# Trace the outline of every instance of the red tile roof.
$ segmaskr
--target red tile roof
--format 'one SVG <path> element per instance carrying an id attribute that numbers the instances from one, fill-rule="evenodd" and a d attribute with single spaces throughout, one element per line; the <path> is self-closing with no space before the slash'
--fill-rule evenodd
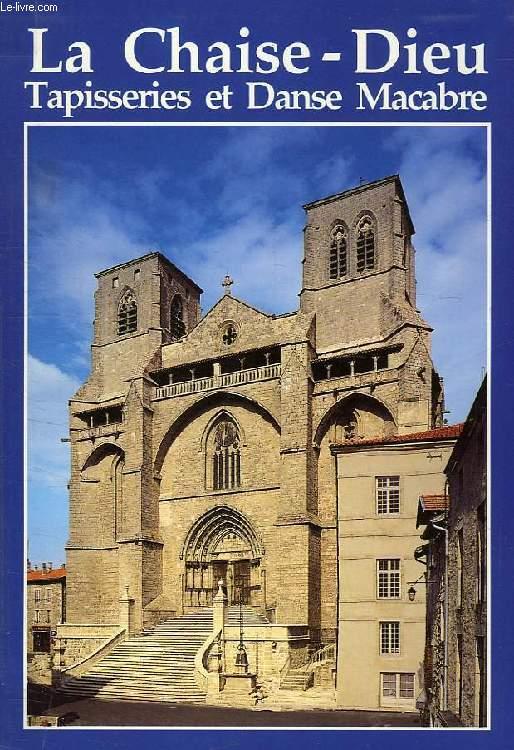
<path id="1" fill-rule="evenodd" d="M 27 571 L 27 583 L 42 582 L 49 582 L 63 580 L 66 578 L 66 570 L 65 566 L 60 566 L 62 567 L 44 571 L 45 570 L 41 569 Z"/>
<path id="2" fill-rule="evenodd" d="M 449 499 L 448 495 L 440 494 L 434 494 L 430 495 L 422 495 L 418 498 L 421 504 L 424 511 L 446 511 L 449 507 Z"/>
<path id="3" fill-rule="evenodd" d="M 425 431 L 407 434 L 385 436 L 385 437 L 370 438 L 359 440 L 348 441 L 338 445 L 345 446 L 368 446 L 410 442 L 420 442 L 453 439 L 457 439 L 460 435 L 464 427 L 464 423 L 459 423 L 454 425 L 450 425 Z"/>

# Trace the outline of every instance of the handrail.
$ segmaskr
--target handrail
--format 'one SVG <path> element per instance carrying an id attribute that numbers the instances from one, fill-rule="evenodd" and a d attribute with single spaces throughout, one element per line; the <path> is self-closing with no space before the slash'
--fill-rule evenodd
<path id="1" fill-rule="evenodd" d="M 101 644 L 91 653 L 71 665 L 60 670 L 63 677 L 72 676 L 80 676 L 85 671 L 96 664 L 100 659 L 108 653 L 120 642 L 126 638 L 126 628 L 120 628 L 117 632 Z"/>
<path id="2" fill-rule="evenodd" d="M 279 672 L 279 688 L 281 687 L 282 683 L 287 675 L 290 666 L 291 660 L 291 656 L 289 653 L 287 657 Z"/>
<path id="3" fill-rule="evenodd" d="M 195 679 L 199 687 L 206 692 L 208 687 L 208 666 L 206 662 L 209 652 L 213 644 L 220 636 L 222 632 L 221 628 L 216 631 L 211 632 L 198 650 L 195 656 L 194 663 L 194 673 Z"/>
<path id="4" fill-rule="evenodd" d="M 335 643 L 330 643 L 319 649 L 311 656 L 309 662 L 302 668 L 307 672 L 313 671 L 315 669 L 320 665 L 335 659 Z"/>

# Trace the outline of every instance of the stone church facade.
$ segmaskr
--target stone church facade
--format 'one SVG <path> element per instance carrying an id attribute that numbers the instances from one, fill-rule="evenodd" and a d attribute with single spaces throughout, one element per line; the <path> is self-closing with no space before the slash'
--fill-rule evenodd
<path id="1" fill-rule="evenodd" d="M 270 622 L 307 625 L 311 647 L 337 641 L 338 563 L 336 461 L 330 446 L 429 430 L 442 426 L 444 389 L 430 357 L 431 329 L 416 307 L 414 228 L 399 176 L 391 176 L 305 205 L 303 276 L 299 310 L 285 315 L 269 315 L 234 297 L 227 277 L 223 296 L 205 316 L 200 315 L 200 287 L 157 251 L 98 273 L 91 374 L 70 402 L 71 473 L 70 490 L 70 533 L 67 548 L 67 623 L 107 625 L 121 622 L 123 602 L 130 601 L 130 631 L 135 633 L 167 617 L 209 607 L 222 577 L 230 604 L 241 601 L 261 611 Z"/>

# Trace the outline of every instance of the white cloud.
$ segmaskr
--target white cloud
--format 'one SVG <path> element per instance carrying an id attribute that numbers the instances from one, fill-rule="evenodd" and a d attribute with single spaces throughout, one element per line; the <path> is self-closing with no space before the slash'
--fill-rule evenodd
<path id="1" fill-rule="evenodd" d="M 229 273 L 235 281 L 233 294 L 269 312 L 285 312 L 296 308 L 298 303 L 297 296 L 300 284 L 300 253 L 299 228 L 291 223 L 275 223 L 268 215 L 256 213 L 242 217 L 226 229 L 214 233 L 203 242 L 191 245 L 192 257 L 203 258 L 197 266 L 196 278 L 207 291 L 205 298 L 206 305 L 210 307 L 223 292 L 220 285 L 225 274 Z"/>
<path id="2" fill-rule="evenodd" d="M 61 438 L 68 435 L 68 423 L 67 402 L 78 388 L 79 384 L 77 380 L 63 372 L 55 365 L 43 362 L 29 354 L 28 361 L 28 432 L 29 482 L 40 490 L 44 487 L 56 487 L 65 488 L 69 478 L 69 445 L 61 443 Z"/>
<path id="3" fill-rule="evenodd" d="M 465 418 L 481 379 L 486 361 L 485 339 L 486 321 L 486 186 L 481 164 L 471 146 L 471 130 L 462 128 L 425 128 L 421 129 L 402 129 L 392 137 L 391 144 L 402 149 L 400 172 L 417 232 L 414 238 L 417 255 L 418 304 L 424 316 L 434 328 L 433 343 L 435 365 L 445 379 L 447 405 L 450 410 L 449 421 L 454 422 Z"/>

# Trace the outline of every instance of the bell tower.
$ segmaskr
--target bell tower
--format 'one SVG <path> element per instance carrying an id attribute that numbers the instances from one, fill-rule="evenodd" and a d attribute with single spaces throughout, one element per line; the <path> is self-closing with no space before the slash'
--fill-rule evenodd
<path id="1" fill-rule="evenodd" d="M 152 397 L 153 385 L 147 374 L 150 365 L 159 367 L 162 344 L 181 338 L 196 325 L 200 315 L 200 288 L 160 253 L 155 252 L 96 273 L 95 316 L 91 374 L 70 402 L 70 438 L 71 458 L 69 539 L 67 545 L 67 597 L 69 618 L 76 622 L 121 622 L 126 608 L 130 606 L 132 626 L 137 630 L 143 626 L 143 608 L 160 593 L 163 543 L 159 535 L 159 509 L 158 488 L 149 447 L 153 421 Z"/>
<path id="2" fill-rule="evenodd" d="M 415 289 L 414 250 L 411 240 L 414 229 L 399 176 L 394 175 L 304 205 L 307 216 L 304 239 L 303 280 L 300 298 L 302 311 L 308 313 L 315 312 L 317 321 L 317 349 L 323 351 L 380 340 L 387 332 L 390 320 L 389 307 L 408 308 L 415 313 Z"/>
<path id="3" fill-rule="evenodd" d="M 202 289 L 166 258 L 157 251 L 105 270 L 96 274 L 98 286 L 95 295 L 95 310 L 94 333 L 92 348 L 92 372 L 88 384 L 95 389 L 97 398 L 102 398 L 103 394 L 126 390 L 130 378 L 139 375 L 160 346 L 182 337 L 195 327 L 200 317 L 200 297 Z"/>

